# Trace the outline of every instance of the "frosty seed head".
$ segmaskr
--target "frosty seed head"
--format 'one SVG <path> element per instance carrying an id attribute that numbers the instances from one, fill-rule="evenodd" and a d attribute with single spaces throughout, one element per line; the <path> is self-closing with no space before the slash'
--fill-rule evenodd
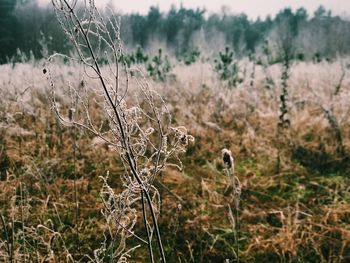
<path id="1" fill-rule="evenodd" d="M 233 159 L 231 151 L 225 148 L 225 149 L 222 150 L 222 155 L 223 161 L 227 166 L 228 169 L 232 168 L 233 164 Z"/>

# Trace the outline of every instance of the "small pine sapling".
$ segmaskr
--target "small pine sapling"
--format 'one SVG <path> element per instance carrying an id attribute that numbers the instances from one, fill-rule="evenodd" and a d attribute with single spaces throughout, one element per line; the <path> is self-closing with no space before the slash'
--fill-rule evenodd
<path id="1" fill-rule="evenodd" d="M 161 81 L 165 81 L 167 78 L 172 68 L 172 67 L 168 58 L 168 55 L 163 57 L 162 53 L 162 49 L 158 49 L 158 54 L 154 56 L 149 64 L 148 63 L 147 69 L 149 76 L 156 80 Z"/>
<path id="2" fill-rule="evenodd" d="M 225 52 L 219 52 L 219 57 L 214 60 L 215 67 L 214 68 L 218 75 L 220 80 L 227 82 L 227 83 L 230 88 L 235 87 L 244 80 L 240 77 L 240 72 L 237 59 L 235 60 L 233 51 L 230 51 L 229 47 L 228 46 L 225 48 Z"/>

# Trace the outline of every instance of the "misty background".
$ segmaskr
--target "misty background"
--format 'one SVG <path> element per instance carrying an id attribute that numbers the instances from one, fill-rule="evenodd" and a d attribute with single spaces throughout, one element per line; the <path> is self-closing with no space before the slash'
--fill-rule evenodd
<path id="1" fill-rule="evenodd" d="M 297 9 L 285 8 L 280 10 L 276 15 L 263 17 L 252 18 L 243 13 L 235 13 L 228 7 L 222 7 L 220 11 L 213 13 L 201 8 L 189 8 L 182 5 L 178 6 L 171 6 L 169 10 L 163 11 L 157 6 L 153 6 L 145 13 L 122 13 L 110 2 L 107 7 L 115 8 L 115 15 L 121 21 L 121 37 L 127 51 L 140 46 L 148 52 L 154 52 L 161 47 L 174 57 L 179 58 L 194 50 L 200 50 L 202 54 L 208 57 L 223 50 L 226 46 L 233 50 L 236 57 L 242 57 L 261 54 L 267 52 L 271 54 L 272 60 L 278 62 L 280 56 L 288 52 L 291 57 L 302 60 L 311 60 L 315 61 L 330 60 L 350 53 L 350 24 L 349 20 L 333 13 L 321 5 L 312 12 L 303 7 Z M 54 52 L 70 53 L 73 49 L 57 22 L 55 15 L 50 5 L 34 0 L 0 0 L 0 63 L 8 63 L 31 58 L 40 59 Z M 109 16 L 107 12 L 101 10 L 104 16 Z"/>

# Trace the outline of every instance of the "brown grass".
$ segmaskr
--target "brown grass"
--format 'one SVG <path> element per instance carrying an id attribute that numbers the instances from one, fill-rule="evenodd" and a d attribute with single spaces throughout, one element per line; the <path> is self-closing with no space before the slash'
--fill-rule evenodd
<path id="1" fill-rule="evenodd" d="M 302 64 L 293 65 L 289 82 L 291 127 L 282 143 L 276 139 L 278 111 L 278 90 L 268 90 L 263 86 L 264 72 L 257 66 L 255 86 L 252 90 L 249 85 L 250 78 L 233 90 L 228 90 L 221 86 L 208 64 L 198 63 L 189 68 L 184 66 L 175 68 L 176 80 L 165 83 L 154 83 L 156 90 L 162 95 L 169 106 L 175 124 L 187 126 L 189 134 L 194 134 L 195 141 L 183 155 L 184 170 L 180 172 L 170 167 L 165 171 L 157 182 L 162 199 L 161 214 L 159 221 L 167 257 L 172 262 L 222 262 L 226 259 L 235 260 L 234 233 L 227 208 L 231 197 L 224 194 L 229 179 L 224 172 L 224 164 L 221 159 L 221 150 L 226 147 L 231 150 L 235 160 L 235 172 L 242 184 L 240 211 L 240 262 L 348 262 L 350 258 L 350 215 L 349 174 L 350 132 L 349 111 L 350 77 L 346 75 L 338 95 L 333 96 L 332 92 L 340 76 L 338 61 L 332 64 Z M 72 129 L 59 125 L 50 109 L 47 92 L 47 83 L 41 76 L 39 68 L 28 65 L 17 65 L 12 69 L 5 65 L 1 67 L 0 142 L 0 163 L 6 164 L 6 181 L 2 175 L 0 198 L 1 212 L 10 235 L 10 240 L 6 240 L 4 229 L 0 227 L 0 261 L 9 263 L 6 242 L 14 240 L 14 255 L 18 261 L 69 262 L 76 260 L 88 261 L 87 256 L 93 257 L 92 250 L 99 248 L 104 239 L 102 233 L 107 227 L 100 212 L 102 205 L 99 195 L 102 183 L 98 176 L 110 173 L 109 185 L 116 191 L 121 190 L 121 165 L 110 150 L 94 141 L 94 137 L 83 132 L 78 133 L 76 167 L 80 222 L 75 225 Z M 322 108 L 331 109 L 338 122 L 343 137 L 344 155 L 337 154 L 334 130 L 322 112 Z M 69 78 L 75 83 L 80 83 L 79 75 L 74 67 L 57 66 L 55 73 L 63 78 Z M 147 247 L 143 246 L 131 254 L 131 262 L 141 262 L 147 251 Z M 276 66 L 269 68 L 274 80 L 279 81 L 280 69 Z M 277 153 L 281 149 L 281 167 L 276 171 Z M 135 230 L 140 237 L 145 234 L 141 228 Z M 63 88 L 61 102 L 64 111 L 65 106 Z M 130 240 L 129 247 L 136 245 Z M 136 83 L 131 82 L 131 91 Z"/>

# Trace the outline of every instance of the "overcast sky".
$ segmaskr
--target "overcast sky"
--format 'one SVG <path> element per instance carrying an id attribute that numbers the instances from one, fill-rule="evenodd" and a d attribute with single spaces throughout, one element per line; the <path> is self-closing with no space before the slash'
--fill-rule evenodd
<path id="1" fill-rule="evenodd" d="M 233 13 L 238 13 L 245 12 L 250 18 L 263 17 L 269 14 L 273 16 L 280 10 L 285 7 L 292 7 L 294 10 L 302 6 L 306 8 L 309 14 L 312 14 L 318 6 L 322 5 L 331 10 L 333 14 L 350 16 L 350 0 L 184 0 L 180 1 L 172 0 L 126 0 L 122 1 L 118 0 L 94 0 L 97 5 L 102 6 L 109 2 L 113 2 L 114 6 L 120 11 L 124 13 L 137 12 L 144 14 L 148 11 L 150 6 L 158 6 L 163 11 L 167 11 L 173 3 L 178 8 L 182 2 L 184 7 L 190 8 L 203 7 L 209 12 L 217 12 L 221 10 L 222 6 L 226 6 L 230 8 Z M 42 3 L 46 3 L 51 0 L 38 0 Z"/>

